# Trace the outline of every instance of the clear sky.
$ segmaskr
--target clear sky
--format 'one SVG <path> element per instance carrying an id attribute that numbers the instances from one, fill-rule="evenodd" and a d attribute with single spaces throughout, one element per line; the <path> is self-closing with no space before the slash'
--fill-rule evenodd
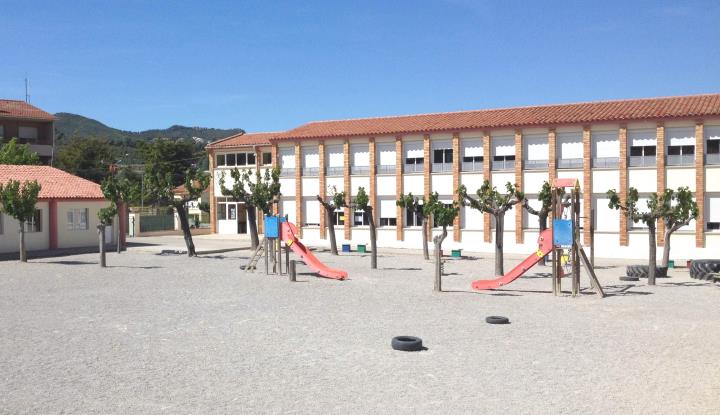
<path id="1" fill-rule="evenodd" d="M 24 77 L 30 77 L 32 103 L 50 112 L 72 112 L 91 117 L 117 128 L 132 130 L 162 128 L 175 124 L 266 131 L 288 129 L 309 121 L 610 99 L 720 92 L 720 1 L 501 1 L 497 0 L 373 1 L 18 1 L 0 0 L 0 98 L 24 98 Z"/>

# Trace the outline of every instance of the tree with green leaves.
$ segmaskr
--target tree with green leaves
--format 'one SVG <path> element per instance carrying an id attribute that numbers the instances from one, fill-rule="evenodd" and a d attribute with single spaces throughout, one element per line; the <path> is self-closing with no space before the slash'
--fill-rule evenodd
<path id="1" fill-rule="evenodd" d="M 433 238 L 435 253 L 435 278 L 434 291 L 442 291 L 442 265 L 441 260 L 442 244 L 448 234 L 447 227 L 452 225 L 459 212 L 459 205 L 455 202 L 448 206 L 438 201 L 437 193 L 433 193 L 434 197 L 430 198 L 432 202 L 432 215 L 434 224 L 442 228 L 442 232 Z"/>
<path id="2" fill-rule="evenodd" d="M 146 169 L 145 180 L 145 189 L 148 195 L 152 196 L 152 201 L 158 205 L 172 206 L 177 212 L 187 249 L 187 253 L 189 257 L 196 256 L 195 247 L 192 238 L 187 210 L 187 202 L 198 199 L 207 188 L 210 182 L 210 178 L 209 174 L 199 171 L 196 167 L 191 167 L 185 171 L 184 180 L 184 184 L 185 192 L 181 194 L 176 194 L 175 189 L 178 185 L 174 179 L 175 175 L 170 171 L 166 171 L 165 174 L 158 172 L 151 175 L 152 169 Z"/>
<path id="3" fill-rule="evenodd" d="M 630 186 L 626 200 L 622 201 L 614 188 L 606 192 L 609 198 L 608 208 L 620 210 L 622 214 L 635 223 L 642 222 L 647 225 L 649 240 L 648 285 L 655 285 L 656 277 L 656 231 L 657 221 L 666 215 L 666 203 L 665 199 L 666 193 L 660 194 L 652 193 L 646 205 L 647 211 L 640 211 L 637 205 L 640 197 L 636 188 Z"/>
<path id="4" fill-rule="evenodd" d="M 353 205 L 353 209 L 362 210 L 368 217 L 370 229 L 371 262 L 371 269 L 377 269 L 377 251 L 376 244 L 377 234 L 373 211 L 373 207 L 370 203 L 369 197 L 364 188 L 365 187 L 359 187 Z"/>
<path id="5" fill-rule="evenodd" d="M 501 193 L 485 179 L 480 189 L 476 190 L 476 198 L 469 196 L 466 188 L 463 184 L 457 189 L 460 196 L 461 205 L 470 207 L 484 213 L 489 213 L 493 217 L 495 225 L 495 274 L 499 276 L 504 275 L 503 254 L 504 218 L 507 211 L 511 209 L 516 205 L 523 202 L 525 198 L 524 193 L 519 190 L 516 184 L 506 182 L 506 193 Z"/>
<path id="6" fill-rule="evenodd" d="M 668 267 L 671 246 L 670 241 L 671 235 L 682 227 L 687 225 L 698 217 L 698 205 L 693 199 L 692 193 L 688 187 L 680 187 L 675 191 L 671 189 L 666 189 L 663 199 L 665 214 L 663 217 L 665 227 L 664 234 L 664 246 L 661 266 Z"/>
<path id="7" fill-rule="evenodd" d="M 96 138 L 74 138 L 61 146 L 57 152 L 55 159 L 55 166 L 65 171 L 99 184 L 104 178 L 110 174 L 110 166 L 114 164 L 117 157 L 117 153 L 116 149 L 108 140 Z"/>
<path id="8" fill-rule="evenodd" d="M 539 210 L 535 209 L 529 204 L 529 200 L 526 198 L 523 199 L 523 207 L 532 215 L 538 216 L 539 228 L 540 232 L 548 228 L 548 218 L 552 208 L 552 188 L 549 182 L 545 181 L 542 186 L 541 190 L 538 194 L 538 199 L 541 203 L 541 206 Z M 563 206 L 569 206 L 570 200 L 569 202 L 570 194 L 563 194 Z M 560 191 L 564 193 L 564 188 L 559 188 Z"/>
<path id="9" fill-rule="evenodd" d="M 116 250 L 119 254 L 122 249 L 120 230 L 120 221 L 127 219 L 119 217 L 120 210 L 120 206 L 127 206 L 131 203 L 139 199 L 140 191 L 140 183 L 136 181 L 130 175 L 124 174 L 124 170 L 108 176 L 102 181 L 101 187 L 105 198 L 111 201 L 114 205 L 116 214 L 118 214 L 118 222 L 116 240 Z"/>
<path id="10" fill-rule="evenodd" d="M 100 267 L 106 267 L 105 231 L 107 226 L 111 224 L 113 219 L 117 213 L 117 208 L 115 204 L 111 202 L 110 206 L 106 207 L 100 209 L 97 214 L 99 221 L 97 226 L 99 242 L 100 263 Z"/>
<path id="11" fill-rule="evenodd" d="M 431 217 L 434 206 L 437 201 L 437 193 L 433 194 L 426 200 L 425 196 L 420 197 L 414 196 L 411 192 L 407 195 L 401 194 L 399 198 L 396 202 L 396 205 L 415 215 L 419 216 L 421 219 L 423 254 L 425 260 L 429 260 L 428 240 L 427 238 L 429 226 L 429 218 Z"/>
<path id="12" fill-rule="evenodd" d="M 0 212 L 4 212 L 15 219 L 19 222 L 20 234 L 19 256 L 21 262 L 27 262 L 27 254 L 25 244 L 25 226 L 28 221 L 32 219 L 35 213 L 35 208 L 41 188 L 40 184 L 36 181 L 25 181 L 22 185 L 19 181 L 11 180 L 4 185 L 0 182 Z"/>
<path id="13" fill-rule="evenodd" d="M 17 138 L 13 138 L 5 144 L 0 146 L 0 164 L 17 165 L 40 165 L 40 159 L 37 153 L 32 151 L 29 144 L 17 144 Z"/>
<path id="14" fill-rule="evenodd" d="M 161 139 L 157 139 L 150 142 L 145 142 L 140 145 L 140 150 L 143 156 L 143 161 L 145 165 L 145 175 L 149 174 L 155 176 L 159 174 L 163 175 L 171 174 L 172 182 L 178 185 L 184 183 L 187 170 L 192 169 L 199 171 L 204 171 L 197 165 L 197 161 L 208 158 L 203 151 L 197 151 L 194 144 L 183 140 L 173 141 Z"/>
<path id="15" fill-rule="evenodd" d="M 336 186 L 332 186 L 328 188 L 331 201 L 329 202 L 319 195 L 317 195 L 317 199 L 324 209 L 326 216 L 326 226 L 329 233 L 331 249 L 331 255 L 338 255 L 334 226 L 334 214 L 336 210 L 341 209 L 347 206 L 346 201 L 346 196 L 345 192 L 338 192 Z M 344 220 L 349 220 L 349 218 L 345 218 Z"/>
<path id="16" fill-rule="evenodd" d="M 225 172 L 222 173 L 219 183 L 221 192 L 224 196 L 230 197 L 233 201 L 244 203 L 247 211 L 251 238 L 251 246 L 254 250 L 259 244 L 257 221 L 257 217 L 256 213 L 258 208 L 265 215 L 271 215 L 272 201 L 280 195 L 280 170 L 278 166 L 272 169 L 266 169 L 262 175 L 259 170 L 253 172 L 249 169 L 241 169 L 235 168 L 230 171 L 230 175 L 233 180 L 233 184 L 231 188 L 226 188 Z M 253 175 L 256 180 L 250 180 Z"/>

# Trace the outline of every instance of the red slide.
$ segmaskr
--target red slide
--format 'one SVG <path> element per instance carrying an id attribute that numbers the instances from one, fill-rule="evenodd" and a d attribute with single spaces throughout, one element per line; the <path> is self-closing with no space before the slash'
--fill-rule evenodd
<path id="1" fill-rule="evenodd" d="M 509 284 L 521 276 L 533 266 L 552 251 L 553 247 L 553 238 L 552 229 L 546 229 L 539 234 L 538 242 L 539 246 L 537 251 L 528 257 L 509 272 L 502 276 L 492 280 L 477 280 L 472 283 L 472 289 L 479 290 L 494 289 Z"/>
<path id="2" fill-rule="evenodd" d="M 299 255 L 302 261 L 309 267 L 320 275 L 327 278 L 343 280 L 347 278 L 348 274 L 346 271 L 333 269 L 329 268 L 316 257 L 312 253 L 306 246 L 304 246 L 296 236 L 297 232 L 297 229 L 295 225 L 289 222 L 282 222 L 281 231 L 281 236 L 285 242 L 295 253 Z"/>

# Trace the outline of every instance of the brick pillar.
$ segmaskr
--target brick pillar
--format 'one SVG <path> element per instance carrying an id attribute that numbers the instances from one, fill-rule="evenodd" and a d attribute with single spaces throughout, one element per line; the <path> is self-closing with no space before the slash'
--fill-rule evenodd
<path id="1" fill-rule="evenodd" d="M 619 161 L 619 195 L 620 199 L 623 203 L 627 200 L 628 192 L 628 163 L 627 152 L 628 148 L 627 137 L 627 125 L 621 125 L 619 131 L 619 156 L 620 154 Z M 620 224 L 619 242 L 620 246 L 628 246 L 629 239 L 628 236 L 628 219 L 620 212 L 619 218 Z"/>
<path id="2" fill-rule="evenodd" d="M 483 152 L 484 156 L 483 161 L 483 179 L 489 181 L 492 185 L 491 162 L 492 164 L 491 136 L 489 132 L 485 132 L 483 139 Z M 483 230 L 484 242 L 488 243 L 492 242 L 491 235 L 491 217 L 489 213 L 483 213 Z"/>
<path id="3" fill-rule="evenodd" d="M 264 213 L 259 209 L 255 208 L 256 212 L 258 234 L 264 234 Z M 259 147 L 255 149 L 256 163 L 256 172 L 262 174 L 262 152 Z"/>
<path id="4" fill-rule="evenodd" d="M 372 208 L 372 214 L 374 222 L 377 225 L 379 219 L 378 212 L 376 174 L 376 145 L 374 137 L 369 137 L 369 190 L 368 190 L 370 202 L 369 203 Z"/>
<path id="5" fill-rule="evenodd" d="M 325 160 L 325 142 L 320 140 L 319 145 L 319 184 L 318 195 L 325 200 L 327 192 Z M 326 213 L 324 208 L 321 203 L 319 206 L 320 212 L 319 222 L 320 232 L 320 239 L 327 239 L 326 220 Z"/>
<path id="6" fill-rule="evenodd" d="M 215 169 L 215 154 L 213 150 L 209 150 L 208 153 L 209 160 L 209 164 L 210 180 L 208 189 L 210 210 L 210 225 L 211 233 L 217 233 L 217 204 L 214 190 L 215 174 L 214 167 Z"/>
<path id="7" fill-rule="evenodd" d="M 656 163 L 657 181 L 657 187 L 656 192 L 660 195 L 663 193 L 666 187 L 666 172 L 665 155 L 666 151 L 665 142 L 665 130 L 663 122 L 658 122 L 656 129 L 656 149 L 657 159 Z M 665 225 L 663 220 L 659 220 L 657 224 L 657 244 L 659 247 L 664 245 L 664 235 Z"/>
<path id="8" fill-rule="evenodd" d="M 520 191 L 524 191 L 523 178 L 523 161 L 524 159 L 523 150 L 522 131 L 519 129 L 515 129 L 515 181 Z M 523 212 L 524 210 L 521 205 L 515 205 L 515 235 L 517 244 L 522 244 L 524 241 L 523 218 Z"/>
<path id="9" fill-rule="evenodd" d="M 48 203 L 49 207 L 48 217 L 49 219 L 49 249 L 53 250 L 58 248 L 58 220 L 57 205 L 57 201 L 51 198 Z"/>
<path id="10" fill-rule="evenodd" d="M 271 149 L 271 156 L 272 164 L 273 168 L 280 167 L 280 163 L 278 159 L 278 145 L 275 143 L 273 143 Z M 271 208 L 271 212 L 275 215 L 279 215 L 280 207 L 278 202 L 278 205 L 273 204 Z"/>
<path id="11" fill-rule="evenodd" d="M 425 134 L 423 138 L 423 147 L 424 165 L 423 169 L 424 183 L 424 195 L 427 201 L 432 191 L 431 172 L 431 163 L 430 138 L 430 134 Z M 432 238 L 432 230 L 433 222 L 432 217 L 427 219 L 428 227 L 426 231 L 428 240 L 429 242 Z"/>
<path id="12" fill-rule="evenodd" d="M 302 207 L 302 159 L 302 155 L 300 142 L 299 141 L 294 144 L 295 162 L 295 213 L 296 217 L 295 219 L 297 228 L 299 233 L 298 237 L 302 237 L 303 230 Z"/>
<path id="13" fill-rule="evenodd" d="M 400 196 L 404 192 L 403 187 L 403 169 L 402 136 L 396 136 L 395 139 L 396 164 L 395 168 L 396 182 L 396 192 L 395 199 L 398 200 Z M 396 238 L 399 242 L 404 240 L 404 219 L 403 210 L 399 205 L 396 209 Z"/>
<path id="14" fill-rule="evenodd" d="M 696 190 L 695 194 L 698 207 L 698 216 L 696 219 L 696 247 L 701 248 L 705 247 L 705 214 L 704 210 L 705 194 L 705 178 L 704 153 L 705 149 L 704 130 L 704 125 L 702 121 L 697 121 L 695 128 L 695 159 L 696 181 Z"/>
<path id="15" fill-rule="evenodd" d="M 452 170 L 453 176 L 453 190 L 452 188 L 454 202 L 459 203 L 460 201 L 457 190 L 460 185 L 461 181 L 460 156 L 460 137 L 459 133 L 454 133 L 452 140 L 453 162 Z M 460 211 L 453 223 L 453 240 L 460 243 L 462 239 L 461 234 L 461 217 L 462 211 Z"/>
<path id="16" fill-rule="evenodd" d="M 343 144 L 344 162 L 343 174 L 344 176 L 344 190 L 346 198 L 345 202 L 347 206 L 344 209 L 344 214 L 345 218 L 344 225 L 344 236 L 345 240 L 351 240 L 352 236 L 352 230 L 351 226 L 352 224 L 351 211 L 349 205 L 351 202 L 351 189 L 350 166 L 350 161 L 349 140 L 346 138 Z"/>
<path id="17" fill-rule="evenodd" d="M 590 243 L 590 229 L 592 225 L 591 217 L 593 188 L 592 185 L 592 146 L 591 127 L 587 125 L 583 127 L 583 183 L 584 189 L 582 189 L 583 195 L 583 201 L 584 205 L 583 210 L 583 229 L 584 244 L 589 245 Z"/>

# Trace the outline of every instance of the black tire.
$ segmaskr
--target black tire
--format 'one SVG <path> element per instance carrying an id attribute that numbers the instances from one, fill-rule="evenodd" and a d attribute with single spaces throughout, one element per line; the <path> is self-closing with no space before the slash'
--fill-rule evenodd
<path id="1" fill-rule="evenodd" d="M 490 324 L 509 324 L 510 322 L 509 318 L 502 316 L 490 316 L 486 317 L 485 321 Z"/>
<path id="2" fill-rule="evenodd" d="M 646 265 L 628 265 L 626 268 L 626 275 L 629 277 L 648 278 L 649 271 L 649 267 Z M 655 271 L 655 278 L 663 278 L 667 277 L 667 267 L 656 266 Z"/>
<path id="3" fill-rule="evenodd" d="M 699 260 L 694 260 L 691 262 L 690 273 L 691 278 L 699 279 L 703 279 L 707 273 L 716 273 L 720 272 L 720 260 L 714 259 L 703 259 Z"/>
<path id="4" fill-rule="evenodd" d="M 715 281 L 713 280 L 717 279 L 720 274 L 714 273 L 707 273 L 698 279 L 710 281 Z"/>
<path id="5" fill-rule="evenodd" d="M 394 350 L 405 351 L 419 351 L 423 350 L 422 339 L 412 336 L 397 336 L 392 339 L 391 345 Z"/>
<path id="6" fill-rule="evenodd" d="M 625 281 L 639 281 L 639 277 L 627 276 L 622 276 L 618 278 L 620 279 L 618 280 Z"/>

